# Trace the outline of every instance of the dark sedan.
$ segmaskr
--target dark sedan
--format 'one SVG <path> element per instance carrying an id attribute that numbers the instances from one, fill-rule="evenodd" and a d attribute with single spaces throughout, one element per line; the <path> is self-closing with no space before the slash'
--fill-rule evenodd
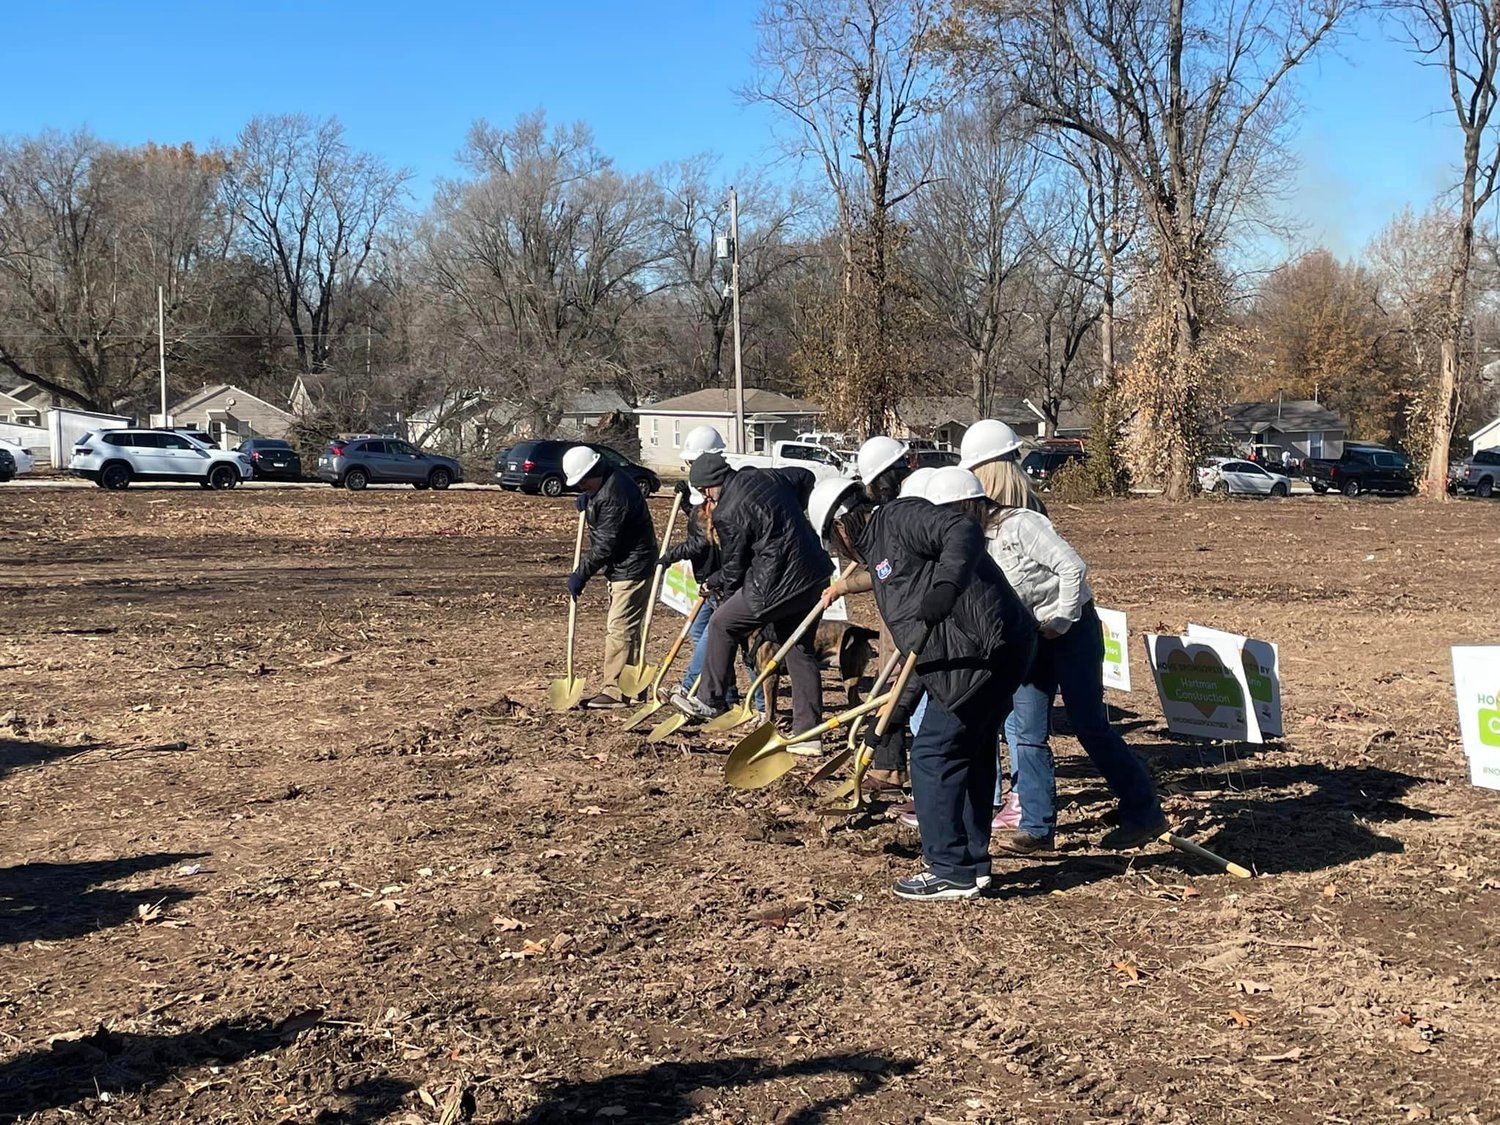
<path id="1" fill-rule="evenodd" d="M 252 466 L 252 480 L 300 480 L 302 476 L 300 457 L 288 442 L 280 439 L 254 438 L 243 443 L 235 450 L 249 456 Z"/>

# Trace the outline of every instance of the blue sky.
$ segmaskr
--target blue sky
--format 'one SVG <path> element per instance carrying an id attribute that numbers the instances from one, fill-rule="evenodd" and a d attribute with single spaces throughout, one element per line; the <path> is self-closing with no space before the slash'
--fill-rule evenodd
<path id="1" fill-rule="evenodd" d="M 340 117 L 354 142 L 414 171 L 419 196 L 455 169 L 452 157 L 479 116 L 501 125 L 539 106 L 555 121 L 587 120 L 603 148 L 628 169 L 643 169 L 708 150 L 724 155 L 726 172 L 776 159 L 769 112 L 741 104 L 734 91 L 750 77 L 757 0 L 531 3 L 460 0 L 420 4 L 373 0 L 312 3 L 154 0 L 8 4 L 0 23 L 6 41 L 26 48 L 7 52 L 0 134 L 86 126 L 107 139 L 125 143 L 229 140 L 254 113 L 293 111 Z M 1303 227 L 1302 241 L 1351 256 L 1406 202 L 1419 209 L 1451 182 L 1454 141 L 1439 72 L 1424 69 L 1368 22 L 1299 76 L 1299 94 L 1304 110 L 1295 145 L 1301 169 L 1285 189 L 1287 210 Z"/>

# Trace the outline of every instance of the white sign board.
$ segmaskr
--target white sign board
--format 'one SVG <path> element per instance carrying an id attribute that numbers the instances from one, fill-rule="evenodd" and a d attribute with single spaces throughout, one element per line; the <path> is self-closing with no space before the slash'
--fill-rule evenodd
<path id="1" fill-rule="evenodd" d="M 698 596 L 699 591 L 690 563 L 680 561 L 667 569 L 661 587 L 660 602 L 684 616 L 689 613 Z M 845 599 L 839 598 L 823 613 L 823 619 L 831 621 L 848 621 Z M 840 573 L 838 560 L 834 559 L 834 577 Z"/>
<path id="2" fill-rule="evenodd" d="M 1190 638 L 1212 638 L 1231 642 L 1241 646 L 1241 660 L 1262 735 L 1278 738 L 1284 736 L 1279 675 L 1279 649 L 1275 644 L 1253 639 L 1211 628 L 1189 624 L 1185 635 Z"/>
<path id="3" fill-rule="evenodd" d="M 1453 646 L 1452 651 L 1455 688 L 1462 740 L 1470 764 L 1472 785 L 1500 790 L 1500 646 Z"/>
<path id="4" fill-rule="evenodd" d="M 1100 621 L 1104 644 L 1103 671 L 1103 686 L 1126 692 L 1131 692 L 1127 623 L 1125 612 L 1095 607 Z"/>
<path id="5" fill-rule="evenodd" d="M 1259 743 L 1262 739 L 1254 708 L 1246 705 L 1251 697 L 1238 643 L 1217 639 L 1150 635 L 1145 636 L 1147 654 L 1169 731 L 1176 733 L 1219 740 Z"/>

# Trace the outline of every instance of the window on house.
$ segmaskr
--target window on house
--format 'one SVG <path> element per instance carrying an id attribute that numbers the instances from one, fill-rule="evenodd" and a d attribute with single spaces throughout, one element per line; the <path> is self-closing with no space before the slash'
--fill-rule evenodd
<path id="1" fill-rule="evenodd" d="M 1314 459 L 1320 459 L 1324 457 L 1324 436 L 1322 432 L 1310 432 L 1307 438 L 1307 456 Z"/>
<path id="2" fill-rule="evenodd" d="M 673 444 L 674 448 L 681 448 L 681 419 L 674 419 L 673 426 Z"/>
<path id="3" fill-rule="evenodd" d="M 653 417 L 651 420 L 651 443 L 655 445 L 659 444 L 659 418 Z"/>

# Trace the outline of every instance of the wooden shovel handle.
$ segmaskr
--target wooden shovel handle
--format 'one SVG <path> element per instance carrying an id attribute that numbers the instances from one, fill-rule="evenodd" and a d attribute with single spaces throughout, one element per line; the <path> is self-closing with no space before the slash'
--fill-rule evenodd
<path id="1" fill-rule="evenodd" d="M 570 597 L 569 616 L 566 655 L 566 674 L 569 681 L 573 680 L 574 649 L 576 629 L 577 597 Z M 582 547 L 586 523 L 586 511 L 580 511 L 578 517 L 573 566 L 573 572 L 577 570 L 581 562 Z"/>
<path id="2" fill-rule="evenodd" d="M 913 673 L 920 655 L 932 631 L 929 627 L 924 632 L 916 645 L 907 657 L 888 702 L 880 713 L 875 732 L 877 740 L 885 735 L 896 706 L 903 694 L 909 680 Z"/>
<path id="3" fill-rule="evenodd" d="M 701 612 L 705 599 L 700 596 L 690 609 L 684 623 L 667 653 L 659 669 L 655 684 L 658 688 L 683 645 L 699 612 Z"/>
<path id="4" fill-rule="evenodd" d="M 751 698 L 757 688 L 761 686 L 777 669 L 786 656 L 811 625 L 825 610 L 820 600 L 809 612 L 787 640 L 773 655 L 748 689 L 745 698 Z M 841 574 L 839 580 L 847 579 L 861 564 L 852 561 Z"/>
<path id="5" fill-rule="evenodd" d="M 641 643 L 641 665 L 644 666 L 646 642 L 649 636 L 655 605 L 666 568 L 660 565 L 659 559 L 670 543 L 676 520 L 680 510 L 682 498 L 681 493 L 674 493 L 673 501 L 658 556 L 658 562 L 653 571 L 651 589 L 642 630 Z"/>

